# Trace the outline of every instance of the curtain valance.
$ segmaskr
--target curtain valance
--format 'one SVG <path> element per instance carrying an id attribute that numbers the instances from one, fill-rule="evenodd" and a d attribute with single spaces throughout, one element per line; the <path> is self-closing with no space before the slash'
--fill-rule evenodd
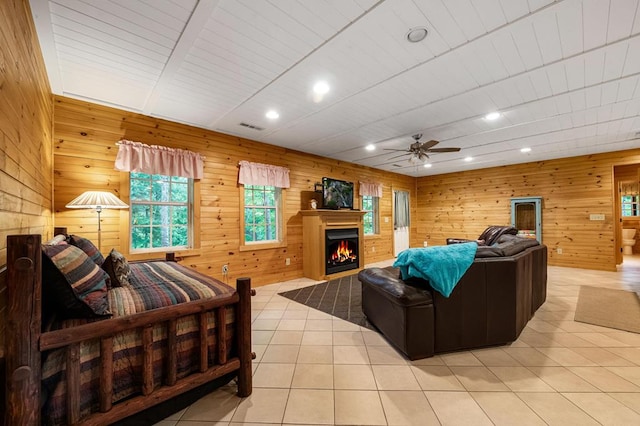
<path id="1" fill-rule="evenodd" d="M 203 158 L 200 154 L 185 150 L 177 149 L 154 145 L 148 145 L 137 142 L 122 140 L 118 144 L 119 148 L 115 164 L 115 169 L 121 171 L 184 177 L 196 179 L 201 179 L 203 176 Z"/>
<path id="2" fill-rule="evenodd" d="M 289 169 L 284 167 L 245 161 L 239 161 L 240 169 L 238 183 L 245 185 L 250 185 L 273 186 L 281 188 L 289 188 L 290 184 L 289 175 Z"/>
<path id="3" fill-rule="evenodd" d="M 364 182 L 359 182 L 359 190 L 360 196 L 374 196 L 380 198 L 382 197 L 382 183 Z"/>

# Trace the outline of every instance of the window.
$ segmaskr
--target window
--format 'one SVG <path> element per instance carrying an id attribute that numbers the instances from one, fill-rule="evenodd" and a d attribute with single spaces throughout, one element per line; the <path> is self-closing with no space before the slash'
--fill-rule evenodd
<path id="1" fill-rule="evenodd" d="M 139 251 L 169 248 L 185 249 L 193 246 L 193 180 L 189 178 L 131 172 L 129 177 L 130 197 L 130 249 Z"/>
<path id="2" fill-rule="evenodd" d="M 368 235 L 379 234 L 379 224 L 378 202 L 379 198 L 374 196 L 363 196 L 362 203 L 362 210 L 366 212 L 363 218 L 364 226 L 364 234 Z"/>
<path id="3" fill-rule="evenodd" d="M 640 197 L 639 195 L 622 195 L 621 203 L 622 211 L 622 217 L 636 217 L 640 216 L 640 211 L 639 207 Z"/>
<path id="4" fill-rule="evenodd" d="M 248 185 L 244 185 L 243 201 L 244 201 L 243 211 L 244 217 L 243 226 L 244 243 L 247 245 L 258 243 L 279 243 L 283 241 L 283 236 L 281 222 L 282 190 L 274 186 Z"/>

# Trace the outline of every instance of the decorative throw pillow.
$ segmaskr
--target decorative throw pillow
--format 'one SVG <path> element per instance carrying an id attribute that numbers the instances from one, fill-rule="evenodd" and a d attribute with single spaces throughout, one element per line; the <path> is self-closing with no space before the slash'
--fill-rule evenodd
<path id="1" fill-rule="evenodd" d="M 91 258 L 96 265 L 100 267 L 103 263 L 105 259 L 96 246 L 89 240 L 85 238 L 75 235 L 71 235 L 69 238 L 69 242 L 70 244 L 79 248 L 89 257 Z"/>
<path id="2" fill-rule="evenodd" d="M 112 249 L 102 265 L 102 267 L 108 274 L 110 278 L 112 287 L 121 287 L 130 285 L 128 279 L 131 271 L 128 263 L 124 256 L 115 249 Z"/>
<path id="3" fill-rule="evenodd" d="M 43 259 L 42 265 L 43 271 L 43 298 L 48 307 L 58 312 L 65 317 L 78 318 L 86 318 L 111 315 L 107 295 L 107 283 L 110 277 L 100 268 L 80 249 L 72 245 L 58 245 L 52 246 L 42 245 Z"/>

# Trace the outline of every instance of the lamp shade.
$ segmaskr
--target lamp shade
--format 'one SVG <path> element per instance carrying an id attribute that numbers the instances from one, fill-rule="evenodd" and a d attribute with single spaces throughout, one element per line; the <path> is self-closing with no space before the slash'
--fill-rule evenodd
<path id="1" fill-rule="evenodd" d="M 105 191 L 86 191 L 66 205 L 67 208 L 91 208 L 114 209 L 119 209 L 128 208 L 129 206 L 118 198 L 113 193 Z"/>

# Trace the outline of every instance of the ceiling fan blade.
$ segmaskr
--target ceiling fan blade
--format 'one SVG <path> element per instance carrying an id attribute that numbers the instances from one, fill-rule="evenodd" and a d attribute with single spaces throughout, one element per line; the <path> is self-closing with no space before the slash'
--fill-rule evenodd
<path id="1" fill-rule="evenodd" d="M 430 141 L 422 142 L 420 148 L 423 149 L 429 149 L 439 143 L 439 141 L 433 140 L 428 140 Z"/>
<path id="2" fill-rule="evenodd" d="M 406 152 L 408 153 L 409 151 L 405 149 L 383 149 L 385 150 L 402 152 Z"/>
<path id="3" fill-rule="evenodd" d="M 436 153 L 453 152 L 458 152 L 462 149 L 458 147 L 454 148 L 437 148 L 429 149 L 428 152 Z"/>

